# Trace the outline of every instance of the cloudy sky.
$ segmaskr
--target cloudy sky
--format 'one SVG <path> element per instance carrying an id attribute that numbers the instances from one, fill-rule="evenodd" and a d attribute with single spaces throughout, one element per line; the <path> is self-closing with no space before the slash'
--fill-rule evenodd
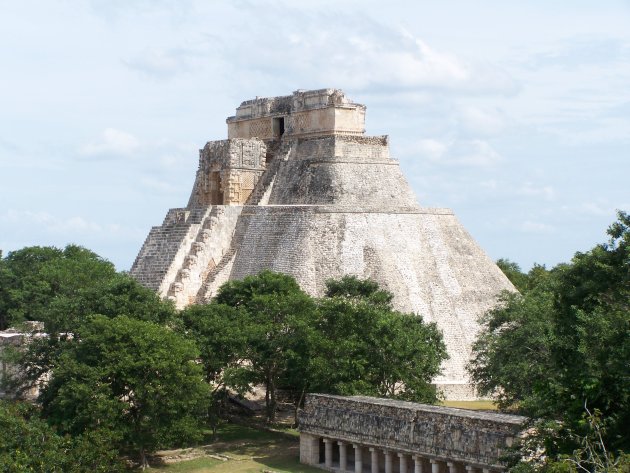
<path id="1" fill-rule="evenodd" d="M 130 267 L 151 226 L 160 224 L 168 208 L 185 206 L 194 178 L 199 150 L 207 141 L 226 138 L 225 120 L 241 101 L 259 96 L 286 95 L 297 89 L 340 87 L 352 100 L 367 105 L 367 134 L 389 134 L 392 150 L 423 206 L 452 208 L 462 223 L 492 258 L 507 257 L 527 269 L 535 262 L 552 266 L 605 240 L 605 227 L 615 219 L 615 209 L 630 209 L 630 1 L 404 1 L 338 0 L 334 1 L 52 0 L 0 0 L 0 248 L 5 252 L 29 245 L 63 245 L 72 242 L 87 246 L 125 270 Z"/>

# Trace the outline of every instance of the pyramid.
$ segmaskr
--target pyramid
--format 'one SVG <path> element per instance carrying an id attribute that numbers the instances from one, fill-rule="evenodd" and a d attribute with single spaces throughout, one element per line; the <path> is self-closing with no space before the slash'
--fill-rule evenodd
<path id="1" fill-rule="evenodd" d="M 209 142 L 200 152 L 198 170 L 187 207 L 170 209 L 161 225 L 152 228 L 131 269 L 131 276 L 182 308 L 189 304 L 209 302 L 223 283 L 268 269 L 293 275 L 304 290 L 315 296 L 323 295 L 326 280 L 349 275 L 372 279 L 394 294 L 393 304 L 397 310 L 416 313 L 441 328 L 450 358 L 444 363 L 442 374 L 434 380 L 448 399 L 474 399 L 465 369 L 479 328 L 478 317 L 494 305 L 501 290 L 515 290 L 511 283 L 464 229 L 450 209 L 421 207 L 402 173 L 398 162 L 389 155 L 388 136 L 365 136 L 365 106 L 351 102 L 338 88 L 307 91 L 298 90 L 291 95 L 244 101 L 227 121 L 229 139 Z"/>

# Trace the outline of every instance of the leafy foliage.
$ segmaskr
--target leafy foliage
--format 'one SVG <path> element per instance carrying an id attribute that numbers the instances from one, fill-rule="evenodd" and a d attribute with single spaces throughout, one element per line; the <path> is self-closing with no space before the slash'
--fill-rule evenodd
<path id="1" fill-rule="evenodd" d="M 497 265 L 502 271 L 518 291 L 522 293 L 526 291 L 528 287 L 528 279 L 527 274 L 522 272 L 520 266 L 516 263 L 504 258 L 501 258 L 496 261 Z"/>
<path id="2" fill-rule="evenodd" d="M 274 421 L 277 407 L 276 392 L 283 378 L 290 377 L 290 367 L 304 367 L 308 360 L 308 334 L 309 319 L 313 319 L 315 308 L 314 300 L 305 293 L 291 276 L 264 270 L 259 275 L 246 277 L 241 281 L 229 281 L 221 287 L 216 298 L 216 303 L 243 309 L 247 319 L 244 329 L 248 339 L 241 356 L 249 363 L 252 382 L 263 384 L 266 388 L 267 420 Z"/>
<path id="3" fill-rule="evenodd" d="M 170 330 L 149 322 L 134 320 L 124 316 L 109 319 L 103 316 L 94 316 L 77 331 L 77 339 L 66 346 L 52 372 L 52 377 L 41 393 L 44 416 L 61 432 L 77 436 L 93 430 L 110 432 L 112 443 L 122 449 L 138 451 L 143 465 L 147 464 L 145 454 L 160 446 L 197 439 L 207 396 L 207 387 L 203 381 L 201 367 L 194 362 L 198 355 L 195 346 Z"/>
<path id="4" fill-rule="evenodd" d="M 291 395 L 297 409 L 307 391 L 343 394 L 364 394 L 430 402 L 436 402 L 436 392 L 429 382 L 439 371 L 441 362 L 447 357 L 441 334 L 434 324 L 426 324 L 418 315 L 395 312 L 391 305 L 392 295 L 373 282 L 348 276 L 340 280 L 327 282 L 327 297 L 315 300 L 303 292 L 291 276 L 265 271 L 258 275 L 226 283 L 210 306 L 185 309 L 183 316 L 185 325 L 204 349 L 202 356 L 208 379 L 216 387 L 221 384 L 237 391 L 256 383 L 265 385 L 268 420 L 274 420 L 277 392 L 278 388 Z"/>
<path id="5" fill-rule="evenodd" d="M 447 357 L 441 334 L 435 324 L 425 324 L 419 315 L 399 313 L 383 302 L 379 305 L 373 303 L 373 292 L 359 297 L 348 291 L 349 296 L 326 298 L 320 301 L 318 326 L 320 331 L 319 346 L 313 364 L 313 380 L 311 388 L 315 391 L 349 395 L 362 394 L 434 403 L 437 399 L 431 380 L 439 371 L 441 362 Z M 386 294 L 386 299 L 379 295 L 380 300 L 391 300 L 391 294 L 379 290 L 375 293 Z"/>
<path id="6" fill-rule="evenodd" d="M 35 407 L 27 404 L 0 401 L 0 471 L 11 473 L 33 472 L 42 473 L 85 473 L 89 472 L 104 473 L 124 471 L 124 466 L 118 459 L 117 452 L 110 447 L 101 432 L 93 432 L 75 437 L 61 437 L 43 420 L 39 417 L 39 413 Z"/>
<path id="7" fill-rule="evenodd" d="M 531 416 L 563 421 L 557 453 L 570 453 L 577 448 L 575 438 L 588 435 L 589 426 L 582 420 L 585 409 L 601 414 L 601 440 L 613 450 L 630 451 L 630 287 L 630 215 L 619 211 L 618 220 L 607 230 L 611 240 L 585 253 L 577 253 L 569 264 L 560 265 L 550 271 L 530 271 L 527 291 L 520 295 L 505 295 L 500 307 L 487 314 L 483 321 L 483 330 L 474 347 L 474 357 L 470 367 L 471 374 L 483 393 L 496 395 L 502 407 L 519 410 Z"/>
<path id="8" fill-rule="evenodd" d="M 173 319 L 175 312 L 171 305 L 160 300 L 154 292 L 142 286 L 128 275 L 116 272 L 112 264 L 87 249 L 74 245 L 69 245 L 63 250 L 51 247 L 28 247 L 8 254 L 6 258 L 0 260 L 0 330 L 23 321 L 40 321 L 45 323 L 45 328 L 48 334 L 72 333 L 87 316 L 97 313 L 113 317 L 121 314 L 144 320 L 164 323 Z"/>

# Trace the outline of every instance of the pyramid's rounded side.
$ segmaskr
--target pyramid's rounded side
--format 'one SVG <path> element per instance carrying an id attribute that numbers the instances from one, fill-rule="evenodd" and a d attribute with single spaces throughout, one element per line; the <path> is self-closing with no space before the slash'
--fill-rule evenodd
<path id="1" fill-rule="evenodd" d="M 480 329 L 478 318 L 496 304 L 498 294 L 504 290 L 515 291 L 514 287 L 495 264 L 476 243 L 448 209 L 421 209 L 387 212 L 334 206 L 253 206 L 245 208 L 238 231 L 242 232 L 243 244 L 234 259 L 230 279 L 239 279 L 267 268 L 293 275 L 304 289 L 313 295 L 322 296 L 327 279 L 351 275 L 374 280 L 394 294 L 394 304 L 397 310 L 419 314 L 427 321 L 436 323 L 443 333 L 450 358 L 444 363 L 442 373 L 434 382 L 442 388 L 447 399 L 469 399 L 474 397 L 465 368 L 471 354 L 471 347 Z"/>

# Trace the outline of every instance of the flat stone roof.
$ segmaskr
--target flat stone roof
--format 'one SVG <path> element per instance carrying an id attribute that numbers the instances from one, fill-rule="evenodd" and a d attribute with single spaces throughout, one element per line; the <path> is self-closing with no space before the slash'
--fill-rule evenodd
<path id="1" fill-rule="evenodd" d="M 353 401 L 375 405 L 393 407 L 400 409 L 428 412 L 466 418 L 499 422 L 520 425 L 526 421 L 527 417 L 516 415 L 466 409 L 424 404 L 392 399 L 379 398 L 367 396 L 345 396 L 325 394 L 310 394 L 311 397 L 328 398 L 349 401 Z"/>

